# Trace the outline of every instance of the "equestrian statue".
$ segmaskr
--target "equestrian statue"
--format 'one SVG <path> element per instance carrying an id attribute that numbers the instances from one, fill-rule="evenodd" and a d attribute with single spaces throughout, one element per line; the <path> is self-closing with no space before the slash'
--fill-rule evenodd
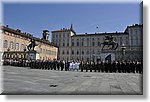
<path id="1" fill-rule="evenodd" d="M 28 51 L 36 51 L 34 50 L 35 46 L 38 46 L 38 43 L 37 45 L 34 39 L 32 39 L 31 38 L 30 43 L 27 47 Z"/>
<path id="2" fill-rule="evenodd" d="M 118 42 L 117 44 L 115 40 L 114 42 L 112 35 L 106 35 L 105 38 L 104 42 L 100 44 L 104 45 L 102 47 L 102 51 L 107 44 L 109 50 L 116 50 L 118 46 Z M 110 48 L 110 46 L 111 46 L 111 47 Z"/>

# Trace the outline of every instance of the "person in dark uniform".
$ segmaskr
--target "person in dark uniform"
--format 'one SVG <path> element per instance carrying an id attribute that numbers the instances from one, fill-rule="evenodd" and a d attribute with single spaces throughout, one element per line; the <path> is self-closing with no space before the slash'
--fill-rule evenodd
<path id="1" fill-rule="evenodd" d="M 79 66 L 79 70 L 80 68 L 81 72 L 83 72 L 84 64 L 84 62 L 82 60 Z"/>
<path id="2" fill-rule="evenodd" d="M 54 68 L 54 61 L 51 61 L 51 70 L 55 69 Z"/>
<path id="3" fill-rule="evenodd" d="M 93 63 L 94 62 L 90 61 L 89 66 L 90 72 L 92 72 Z"/>
<path id="4" fill-rule="evenodd" d="M 125 64 L 123 60 L 121 63 L 122 72 L 125 73 Z"/>
<path id="5" fill-rule="evenodd" d="M 121 65 L 119 60 L 117 63 L 117 69 L 120 74 L 121 72 Z"/>
<path id="6" fill-rule="evenodd" d="M 128 61 L 126 61 L 126 72 L 129 73 L 130 73 L 130 62 Z"/>
<path id="7" fill-rule="evenodd" d="M 108 61 L 108 72 L 111 73 L 112 73 L 112 66 L 111 61 Z"/>
<path id="8" fill-rule="evenodd" d="M 101 62 L 99 60 L 96 65 L 98 72 L 102 71 L 101 70 Z"/>
<path id="9" fill-rule="evenodd" d="M 44 67 L 44 60 L 42 60 L 41 63 L 41 68 L 43 71 Z"/>
<path id="10" fill-rule="evenodd" d="M 139 62 L 138 66 L 139 68 L 139 73 L 142 74 L 143 72 L 143 62 L 141 62 L 143 61 Z"/>
<path id="11" fill-rule="evenodd" d="M 37 63 L 37 69 L 40 69 L 40 60 L 38 60 Z"/>
<path id="12" fill-rule="evenodd" d="M 60 69 L 61 62 L 58 60 L 57 62 L 56 60 L 56 64 L 57 70 L 61 70 Z"/>
<path id="13" fill-rule="evenodd" d="M 138 66 L 139 62 L 137 60 L 135 63 L 135 67 L 136 73 L 139 73 L 139 67 Z"/>
<path id="14" fill-rule="evenodd" d="M 54 70 L 56 70 L 57 65 L 57 61 L 55 59 L 54 63 L 53 67 L 54 65 Z"/>
<path id="15" fill-rule="evenodd" d="M 68 61 L 66 61 L 65 64 L 65 71 L 68 71 L 69 69 L 70 62 Z"/>
<path id="16" fill-rule="evenodd" d="M 88 70 L 90 67 L 90 63 L 88 62 L 87 61 L 85 66 L 86 72 L 88 72 Z"/>
<path id="17" fill-rule="evenodd" d="M 104 64 L 105 69 L 104 69 L 107 74 L 108 72 L 108 68 L 109 68 L 108 64 L 108 60 L 106 60 Z"/>
<path id="18" fill-rule="evenodd" d="M 48 70 L 52 69 L 51 68 L 51 62 L 52 61 L 48 60 Z"/>
<path id="19" fill-rule="evenodd" d="M 94 72 L 97 72 L 98 68 L 97 67 L 97 63 L 96 62 L 92 62 L 94 63 L 93 66 Z"/>
<path id="20" fill-rule="evenodd" d="M 113 61 L 112 66 L 112 72 L 115 73 L 116 73 L 116 63 L 117 62 Z"/>
<path id="21" fill-rule="evenodd" d="M 64 63 L 61 59 L 60 63 L 61 71 L 65 70 L 64 69 Z"/>
<path id="22" fill-rule="evenodd" d="M 131 72 L 134 73 L 135 73 L 135 62 L 133 60 L 131 63 Z"/>
<path id="23" fill-rule="evenodd" d="M 105 69 L 104 62 L 105 61 L 101 61 L 100 65 L 101 69 L 102 74 L 103 73 Z"/>

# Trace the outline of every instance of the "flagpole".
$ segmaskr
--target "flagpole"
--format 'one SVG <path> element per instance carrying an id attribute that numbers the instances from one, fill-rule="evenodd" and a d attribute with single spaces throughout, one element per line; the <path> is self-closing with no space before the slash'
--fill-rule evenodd
<path id="1" fill-rule="evenodd" d="M 96 28 L 97 29 L 97 33 L 99 33 L 99 25 L 97 25 Z"/>

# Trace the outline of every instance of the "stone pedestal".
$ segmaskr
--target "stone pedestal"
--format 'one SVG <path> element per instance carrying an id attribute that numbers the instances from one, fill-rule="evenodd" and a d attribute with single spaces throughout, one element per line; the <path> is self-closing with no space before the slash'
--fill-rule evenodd
<path id="1" fill-rule="evenodd" d="M 28 55 L 27 59 L 30 60 L 35 60 L 39 59 L 39 53 L 38 53 L 35 51 L 28 51 Z"/>
<path id="2" fill-rule="evenodd" d="M 113 50 L 105 50 L 101 51 L 101 60 L 103 60 L 103 61 L 109 56 L 110 56 L 110 60 L 113 61 L 115 60 L 115 51 Z"/>

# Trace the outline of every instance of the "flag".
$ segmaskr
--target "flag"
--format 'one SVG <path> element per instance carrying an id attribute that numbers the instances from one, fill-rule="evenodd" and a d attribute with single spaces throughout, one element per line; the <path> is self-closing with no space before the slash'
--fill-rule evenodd
<path id="1" fill-rule="evenodd" d="M 105 62 L 106 60 L 111 61 L 111 54 L 110 54 L 105 58 Z"/>

